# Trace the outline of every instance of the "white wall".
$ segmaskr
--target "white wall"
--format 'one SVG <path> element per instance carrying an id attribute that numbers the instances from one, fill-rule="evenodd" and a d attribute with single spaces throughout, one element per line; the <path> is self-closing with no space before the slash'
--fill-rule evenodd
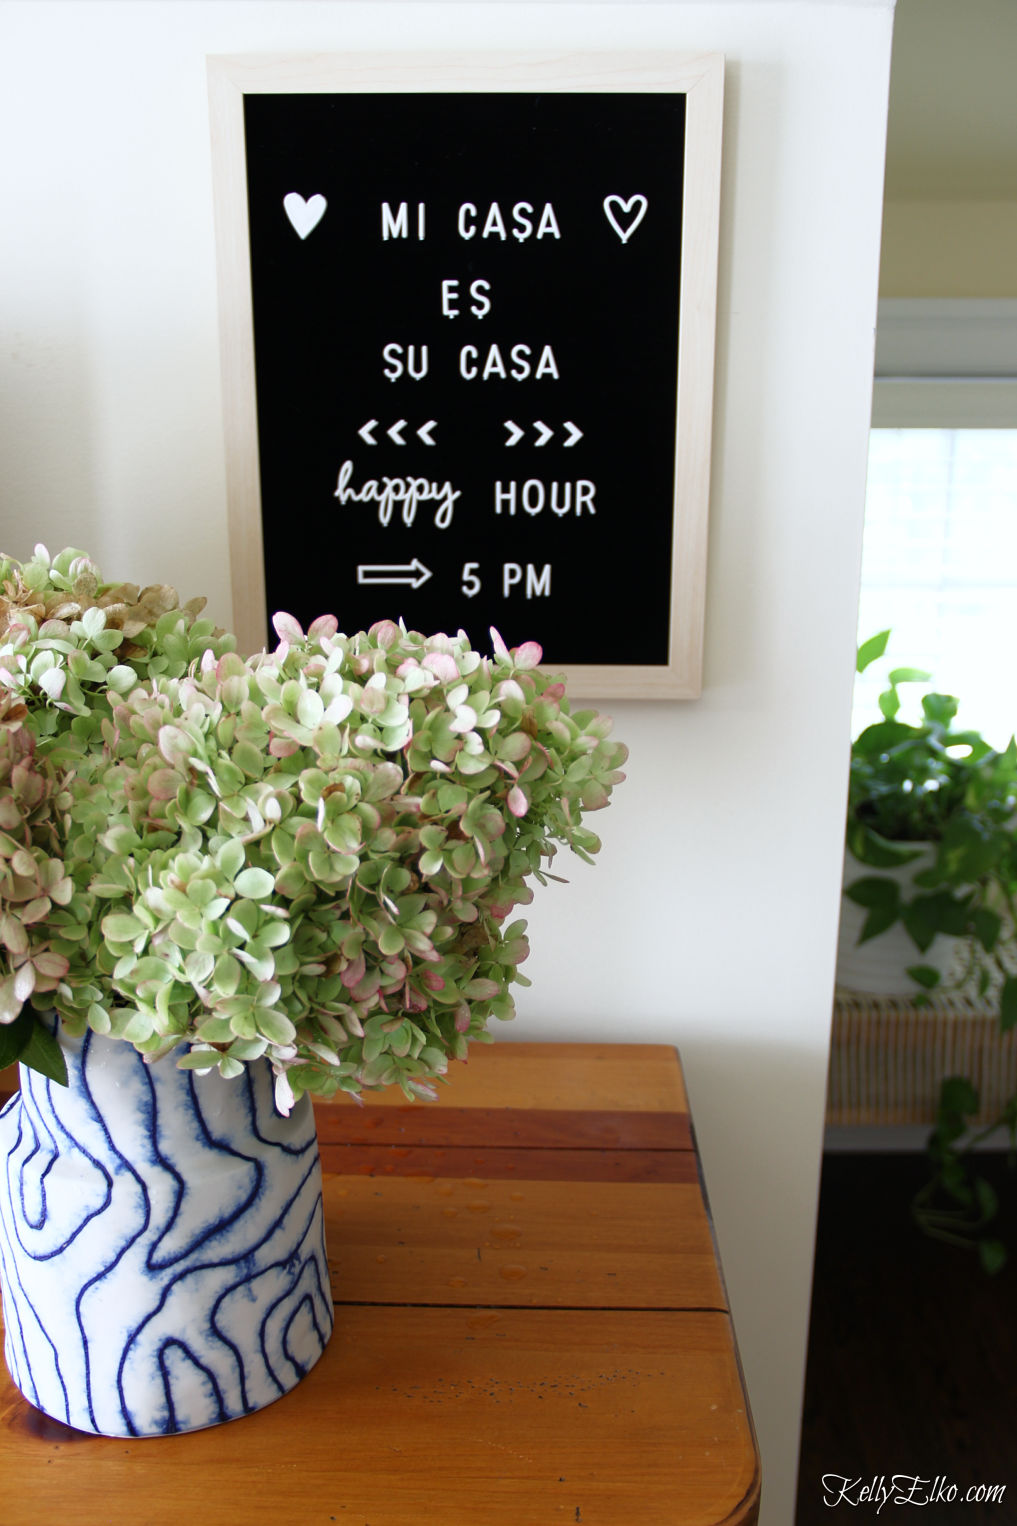
<path id="1" fill-rule="evenodd" d="M 0 10 L 0 261 L 0 546 L 25 556 L 35 540 L 88 547 L 113 574 L 209 593 L 212 614 L 230 623 L 204 54 L 219 52 L 377 47 L 656 47 L 720 50 L 728 56 L 712 515 L 704 698 L 695 704 L 614 703 L 617 731 L 632 747 L 629 780 L 602 818 L 602 862 L 541 894 L 531 913 L 534 951 L 513 1037 L 663 1041 L 681 1048 L 764 1461 L 763 1526 L 791 1526 L 832 989 L 875 309 L 892 0 L 702 0 L 646 5 L 197 0 L 191 3 L 10 0 Z"/>

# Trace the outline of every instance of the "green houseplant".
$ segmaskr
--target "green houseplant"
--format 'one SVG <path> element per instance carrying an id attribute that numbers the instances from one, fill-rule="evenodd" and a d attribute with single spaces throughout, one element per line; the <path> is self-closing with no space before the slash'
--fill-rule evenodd
<path id="1" fill-rule="evenodd" d="M 310 1098 L 398 1084 L 410 1099 L 434 1096 L 433 1082 L 513 1010 L 510 988 L 527 953 L 526 922 L 511 918 L 562 843 L 588 861 L 601 845 L 582 818 L 607 804 L 625 753 L 595 710 L 572 710 L 562 683 L 541 670 L 535 642 L 481 656 L 463 634 L 423 636 L 387 619 L 349 637 L 326 615 L 305 631 L 287 614 L 276 615 L 277 648 L 248 657 L 171 589 L 109 584 L 82 552 L 38 549 L 28 562 L 0 558 L 0 1064 L 23 1062 L 22 1114 L 2 1113 L 14 1190 L 0 1197 L 0 1257 L 12 1374 L 32 1401 L 73 1425 L 125 1436 L 213 1424 L 277 1398 L 320 1356 L 332 1326 Z M 38 1173 L 69 1139 L 80 1179 L 53 1233 L 89 1254 L 72 1276 L 45 1247 L 67 1165 Z M 289 1172 L 276 1216 L 264 1219 L 265 1150 Z M 113 1248 L 95 1251 L 95 1217 L 115 1218 Z M 97 1379 L 97 1350 L 108 1351 L 106 1393 Z M 199 1184 L 186 1180 L 187 1154 L 197 1154 Z M 127 1273 L 142 1244 L 148 1247 L 134 1283 Z M 49 1081 L 67 1081 L 71 1081 L 66 1107 Z M 45 1306 L 46 1340 L 31 1342 Z M 209 1160 L 233 1173 L 220 1186 Z M 121 1310 L 142 1297 L 128 1328 Z M 184 1224 L 201 1230 L 180 1250 Z M 82 1360 L 80 1385 L 64 1381 Z"/>
<path id="2" fill-rule="evenodd" d="M 865 912 L 859 941 L 874 939 L 900 925 L 914 951 L 908 972 L 920 994 L 949 988 L 971 992 L 998 1004 L 1001 1032 L 1017 1026 L 1017 742 L 998 752 L 975 730 L 956 727 L 957 699 L 930 690 L 921 697 L 921 718 L 912 724 L 901 719 L 901 685 L 928 681 L 929 674 L 912 668 L 893 669 L 878 702 L 882 718 L 862 731 L 852 744 L 846 846 L 857 873 L 845 873 L 845 896 Z M 967 1122 L 979 1109 L 979 1097 L 966 1077 L 949 1077 L 943 1082 L 929 1152 L 934 1167 L 932 1180 L 916 1199 L 915 1214 L 928 1232 L 977 1246 L 987 1268 L 1001 1264 L 1005 1251 L 984 1230 L 997 1211 L 994 1192 L 973 1166 L 972 1145 L 1003 1127 L 1016 1140 L 1017 1099 L 1010 1099 L 999 1119 L 974 1137 Z M 958 956 L 948 975 L 928 961 L 928 951 L 940 934 L 957 941 Z M 890 632 L 885 630 L 859 647 L 857 668 L 860 673 L 885 654 Z M 917 862 L 923 864 L 904 885 L 897 870 Z"/>

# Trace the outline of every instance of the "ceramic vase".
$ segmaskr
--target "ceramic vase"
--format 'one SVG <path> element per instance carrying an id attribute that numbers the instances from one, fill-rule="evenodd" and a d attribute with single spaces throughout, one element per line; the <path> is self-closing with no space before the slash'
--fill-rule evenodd
<path id="1" fill-rule="evenodd" d="M 331 1333 L 333 1313 L 325 1251 L 320 1166 L 311 1100 L 305 1096 L 286 1119 L 275 1112 L 271 1069 L 266 1061 L 255 1062 L 235 1081 L 179 1069 L 172 1054 L 148 1066 L 130 1044 L 89 1034 L 82 1039 L 62 1038 L 71 1083 L 65 1088 L 22 1066 L 21 1091 L 0 1114 L 0 1272 L 7 1366 L 22 1395 L 46 1414 L 80 1430 L 111 1436 L 141 1437 L 198 1429 L 244 1416 L 276 1400 L 295 1386 L 320 1357 Z"/>

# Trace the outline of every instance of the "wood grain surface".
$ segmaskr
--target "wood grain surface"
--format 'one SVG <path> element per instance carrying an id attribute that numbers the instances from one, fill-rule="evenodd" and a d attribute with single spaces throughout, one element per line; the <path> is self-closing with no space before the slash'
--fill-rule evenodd
<path id="1" fill-rule="evenodd" d="M 758 1519 L 759 1467 L 721 1276 L 701 1189 L 678 1058 L 667 1046 L 505 1044 L 475 1053 L 435 1104 L 407 1105 L 401 1095 L 319 1106 L 328 1245 L 338 1325 L 325 1357 L 291 1395 L 260 1413 L 212 1430 L 139 1442 L 89 1437 L 48 1419 L 30 1406 L 5 1378 L 0 1388 L 0 1458 L 5 1526 L 41 1526 L 56 1521 L 174 1526 L 188 1513 L 213 1526 L 344 1522 L 356 1526 L 534 1526 L 562 1522 L 603 1526 L 750 1526 Z"/>

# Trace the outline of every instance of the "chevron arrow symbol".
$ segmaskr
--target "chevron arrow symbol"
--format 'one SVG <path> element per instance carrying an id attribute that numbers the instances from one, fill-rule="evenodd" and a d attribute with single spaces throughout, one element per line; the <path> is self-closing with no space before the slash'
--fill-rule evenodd
<path id="1" fill-rule="evenodd" d="M 564 428 L 568 431 L 570 436 L 564 443 L 564 448 L 568 448 L 574 445 L 577 441 L 583 437 L 583 432 L 576 426 L 569 421 L 565 421 Z"/>
<path id="2" fill-rule="evenodd" d="M 402 432 L 405 428 L 407 423 L 406 419 L 401 419 L 388 429 L 386 432 L 391 440 L 397 445 L 401 446 L 406 443 L 401 436 Z"/>
<path id="3" fill-rule="evenodd" d="M 428 446 L 433 446 L 437 443 L 431 436 L 431 432 L 437 427 L 437 420 L 431 420 L 424 425 L 417 429 L 416 433 L 423 443 Z"/>
<path id="4" fill-rule="evenodd" d="M 512 420 L 505 420 L 504 424 L 509 433 L 509 435 L 505 443 L 509 447 L 516 445 L 519 440 L 523 437 L 524 431 L 517 426 Z"/>
<path id="5" fill-rule="evenodd" d="M 378 419 L 371 419 L 357 431 L 359 436 L 363 439 L 365 443 L 372 446 L 377 443 L 373 437 L 373 432 L 378 423 Z"/>
<path id="6" fill-rule="evenodd" d="M 357 584 L 408 584 L 416 590 L 434 575 L 415 557 L 410 564 L 375 564 L 357 565 Z"/>
<path id="7" fill-rule="evenodd" d="M 534 422 L 534 429 L 539 433 L 535 444 L 538 448 L 544 446 L 552 436 L 554 431 L 539 420 Z"/>

